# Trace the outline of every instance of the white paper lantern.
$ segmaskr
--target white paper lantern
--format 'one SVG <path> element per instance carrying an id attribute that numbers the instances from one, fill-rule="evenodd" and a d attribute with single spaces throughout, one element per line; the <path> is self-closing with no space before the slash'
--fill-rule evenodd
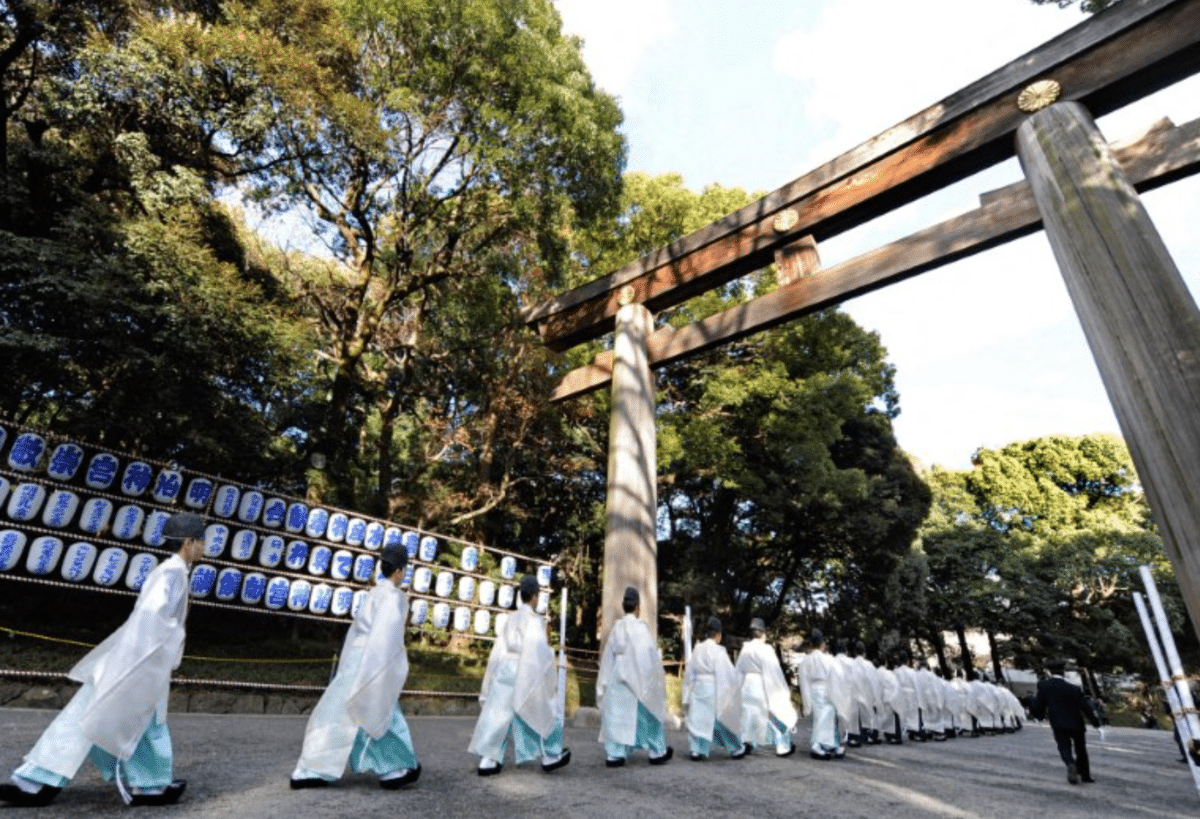
<path id="1" fill-rule="evenodd" d="M 287 603 L 290 590 L 290 583 L 285 577 L 274 577 L 268 582 L 266 592 L 264 598 L 264 604 L 268 609 L 275 610 L 281 610 Z"/>
<path id="2" fill-rule="evenodd" d="M 435 594 L 440 597 L 448 597 L 452 593 L 454 585 L 454 575 L 448 571 L 442 571 L 437 574 L 437 578 L 435 588 Z"/>
<path id="3" fill-rule="evenodd" d="M 189 484 L 187 492 L 183 499 L 186 507 L 197 510 L 203 509 L 208 506 L 214 487 L 214 482 L 206 478 L 197 477 L 192 479 Z"/>
<path id="4" fill-rule="evenodd" d="M 443 629 L 447 628 L 450 622 L 451 616 L 451 610 L 449 604 L 444 602 L 439 602 L 433 606 L 433 624 L 436 628 Z"/>
<path id="5" fill-rule="evenodd" d="M 315 507 L 309 510 L 305 527 L 305 532 L 308 537 L 313 538 L 320 538 L 324 537 L 329 521 L 329 512 L 319 507 Z"/>
<path id="6" fill-rule="evenodd" d="M 37 434 L 26 432 L 19 435 L 15 439 L 8 455 L 7 462 L 9 469 L 24 473 L 31 473 L 37 470 L 47 447 L 45 439 Z"/>
<path id="7" fill-rule="evenodd" d="M 238 487 L 231 485 L 223 485 L 217 491 L 212 509 L 212 513 L 222 518 L 230 518 L 235 514 L 239 506 L 241 493 Z"/>
<path id="8" fill-rule="evenodd" d="M 337 617 L 342 617 L 349 613 L 353 600 L 354 590 L 347 587 L 338 587 L 334 592 L 330 609 L 330 613 Z"/>
<path id="9" fill-rule="evenodd" d="M 90 575 L 99 550 L 91 543 L 81 541 L 74 543 L 67 548 L 60 570 L 60 577 L 69 582 L 78 582 Z"/>
<path id="10" fill-rule="evenodd" d="M 461 555 L 461 568 L 466 571 L 473 572 L 477 571 L 479 566 L 479 551 L 477 547 L 473 546 L 465 546 Z"/>
<path id="11" fill-rule="evenodd" d="M 437 539 L 431 536 L 426 536 L 420 539 L 419 550 L 419 556 L 422 561 L 431 562 L 436 558 L 438 547 L 438 543 Z"/>
<path id="12" fill-rule="evenodd" d="M 503 579 L 512 579 L 516 576 L 517 562 L 515 558 L 511 556 L 506 556 L 501 559 L 500 568 Z"/>
<path id="13" fill-rule="evenodd" d="M 323 583 L 318 583 L 313 587 L 308 608 L 311 614 L 323 615 L 328 612 L 332 602 L 333 592 L 333 588 L 327 584 Z"/>
<path id="14" fill-rule="evenodd" d="M 342 581 L 348 580 L 352 573 L 355 555 L 351 552 L 343 549 L 333 553 L 330 569 L 330 577 L 335 580 Z"/>
<path id="15" fill-rule="evenodd" d="M 474 633 L 478 635 L 484 635 L 488 633 L 491 625 L 490 613 L 486 610 L 480 609 L 474 612 L 473 629 Z"/>
<path id="16" fill-rule="evenodd" d="M 263 538 L 259 553 L 258 561 L 260 565 L 266 568 L 273 568 L 277 566 L 282 559 L 285 549 L 285 541 L 281 536 L 275 535 L 268 535 Z"/>
<path id="17" fill-rule="evenodd" d="M 109 453 L 98 453 L 90 460 L 84 483 L 90 489 L 103 491 L 108 490 L 112 484 L 119 470 L 119 460 L 113 455 Z"/>
<path id="18" fill-rule="evenodd" d="M 337 543 L 345 542 L 348 526 L 349 518 L 344 513 L 336 512 L 329 516 L 327 528 L 325 533 L 328 540 Z M 312 535 L 316 537 L 320 535 Z"/>
<path id="19" fill-rule="evenodd" d="M 137 497 L 144 493 L 149 486 L 153 476 L 153 468 L 147 463 L 135 461 L 128 464 L 125 469 L 120 487 L 122 494 L 131 497 Z"/>
<path id="20" fill-rule="evenodd" d="M 28 522 L 35 518 L 46 497 L 46 489 L 39 484 L 33 483 L 20 483 L 12 490 L 7 507 L 7 513 L 10 519 L 22 522 Z"/>
<path id="21" fill-rule="evenodd" d="M 301 579 L 292 580 L 287 604 L 289 609 L 293 611 L 301 611 L 307 608 L 311 595 L 312 589 L 312 585 L 309 581 Z"/>
<path id="22" fill-rule="evenodd" d="M 158 503 L 166 505 L 173 504 L 176 500 L 183 486 L 183 477 L 181 473 L 175 470 L 165 468 L 160 470 L 154 482 L 151 492 L 152 498 Z"/>
<path id="23" fill-rule="evenodd" d="M 283 525 L 287 514 L 287 503 L 282 498 L 274 497 L 264 502 L 264 506 L 262 514 L 262 522 L 264 526 L 274 529 L 279 528 Z"/>
<path id="24" fill-rule="evenodd" d="M 27 571 L 36 575 L 46 575 L 52 572 L 62 555 L 64 545 L 62 540 L 56 537 L 48 536 L 39 536 L 30 545 L 25 565 Z"/>
<path id="25" fill-rule="evenodd" d="M 471 622 L 471 609 L 466 606 L 459 606 L 454 611 L 454 616 L 453 620 L 454 630 L 458 632 L 465 632 L 470 628 Z"/>
<path id="26" fill-rule="evenodd" d="M 364 541 L 364 546 L 371 550 L 376 550 L 380 549 L 383 543 L 386 530 L 382 523 L 372 521 L 366 525 Z"/>
<path id="27" fill-rule="evenodd" d="M 239 520 L 245 523 L 254 523 L 258 518 L 262 511 L 264 503 L 264 497 L 262 493 L 255 490 L 251 490 L 244 493 L 242 496 L 237 509 L 237 516 Z"/>
<path id="28" fill-rule="evenodd" d="M 229 536 L 229 528 L 222 524 L 209 524 L 205 530 L 203 555 L 208 558 L 217 558 L 223 553 L 228 542 Z"/>
<path id="29" fill-rule="evenodd" d="M 366 538 L 366 530 L 367 526 L 366 521 L 360 518 L 351 518 L 349 521 L 345 539 L 347 544 L 351 546 L 361 546 Z"/>
<path id="30" fill-rule="evenodd" d="M 290 533 L 298 533 L 303 531 L 307 521 L 308 511 L 306 504 L 295 502 L 288 507 L 287 515 L 284 524 L 285 530 Z"/>
<path id="31" fill-rule="evenodd" d="M 413 600 L 410 611 L 410 623 L 414 626 L 421 626 L 427 621 L 429 606 L 428 601 L 421 599 Z"/>
<path id="32" fill-rule="evenodd" d="M 84 505 L 77 527 L 88 534 L 98 535 L 108 526 L 114 507 L 112 502 L 104 498 L 91 498 Z"/>
<path id="33" fill-rule="evenodd" d="M 515 586 L 505 584 L 498 587 L 498 604 L 500 608 L 512 608 L 515 600 Z"/>
<path id="34" fill-rule="evenodd" d="M 217 575 L 215 587 L 215 596 L 217 600 L 224 602 L 230 602 L 238 598 L 243 576 L 241 571 L 235 568 L 228 567 L 221 570 Z"/>
<path id="35" fill-rule="evenodd" d="M 43 525 L 49 528 L 63 528 L 71 522 L 79 506 L 79 496 L 74 492 L 67 490 L 59 489 L 51 492 L 43 510 L 42 519 Z"/>
<path id="36" fill-rule="evenodd" d="M 494 581 L 485 579 L 479 583 L 479 601 L 481 605 L 490 606 L 495 603 L 496 595 L 496 586 Z"/>
<path id="37" fill-rule="evenodd" d="M 208 596 L 212 592 L 217 576 L 217 571 L 215 567 L 207 564 L 197 564 L 192 567 L 189 588 L 189 592 L 192 597 L 201 598 Z"/>
<path id="38" fill-rule="evenodd" d="M 463 602 L 471 602 L 474 598 L 476 582 L 474 578 L 467 576 L 459 577 L 458 588 L 458 599 Z"/>
<path id="39" fill-rule="evenodd" d="M 24 532 L 14 529 L 0 530 L 0 571 L 6 572 L 15 567 L 20 560 L 27 542 L 27 537 Z"/>
<path id="40" fill-rule="evenodd" d="M 56 447 L 51 455 L 47 468 L 47 475 L 56 480 L 63 481 L 72 480 L 82 463 L 84 452 L 79 446 L 69 443 L 62 443 Z"/>
<path id="41" fill-rule="evenodd" d="M 329 571 L 332 555 L 332 551 L 329 547 L 322 545 L 317 545 L 311 550 L 311 554 L 308 563 L 308 572 L 312 575 L 323 575 Z"/>
<path id="42" fill-rule="evenodd" d="M 241 529 L 234 534 L 230 541 L 230 557 L 235 560 L 242 561 L 247 561 L 252 558 L 257 542 L 257 536 L 254 531 L 247 529 Z"/>
<path id="43" fill-rule="evenodd" d="M 374 558 L 368 555 L 359 555 L 355 560 L 353 575 L 353 579 L 359 582 L 365 583 L 370 581 L 374 575 L 376 562 Z"/>
<path id="44" fill-rule="evenodd" d="M 240 595 L 240 599 L 243 604 L 250 605 L 256 605 L 261 602 L 266 592 L 267 582 L 265 575 L 257 572 L 252 572 L 245 575 L 243 581 Z"/>
<path id="45" fill-rule="evenodd" d="M 145 545 L 155 547 L 160 547 L 166 542 L 163 533 L 166 522 L 170 519 L 170 514 L 161 510 L 151 510 L 146 516 L 142 531 L 142 540 Z"/>
<path id="46" fill-rule="evenodd" d="M 415 592 L 424 594 L 429 592 L 432 581 L 432 571 L 427 567 L 418 567 L 414 573 L 413 584 L 413 588 Z"/>
<path id="47" fill-rule="evenodd" d="M 136 591 L 140 590 L 150 572 L 158 565 L 158 558 L 154 555 L 146 553 L 139 553 L 131 558 L 126 572 L 125 581 L 126 588 Z"/>
<path id="48" fill-rule="evenodd" d="M 296 540 L 290 542 L 287 547 L 284 561 L 287 568 L 294 571 L 299 571 L 307 565 L 309 548 L 307 542 Z"/>
<path id="49" fill-rule="evenodd" d="M 136 537 L 142 529 L 146 516 L 145 511 L 139 506 L 132 504 L 126 504 L 119 508 L 114 516 L 112 527 L 112 536 L 120 540 L 129 541 Z"/>
<path id="50" fill-rule="evenodd" d="M 108 587 L 115 585 L 124 573 L 128 562 L 128 553 L 122 548 L 113 546 L 105 549 L 98 555 L 93 571 L 92 578 L 95 583 L 101 586 Z"/>

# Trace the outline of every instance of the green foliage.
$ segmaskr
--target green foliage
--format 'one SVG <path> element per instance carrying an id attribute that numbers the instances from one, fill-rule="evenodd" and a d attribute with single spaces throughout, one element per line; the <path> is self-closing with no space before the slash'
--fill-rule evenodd
<path id="1" fill-rule="evenodd" d="M 975 468 L 965 473 L 934 469 L 929 478 L 934 490 L 933 511 L 921 532 L 921 546 L 929 566 L 926 614 L 931 628 L 982 628 L 998 639 L 999 648 L 1023 667 L 1038 667 L 1050 655 L 1066 655 L 1087 666 L 1105 670 L 1148 670 L 1148 658 L 1131 594 L 1142 587 L 1138 568 L 1149 565 L 1176 626 L 1182 624 L 1182 603 L 1124 442 L 1109 434 L 1078 437 L 1049 436 L 974 454 Z M 1181 645 L 1193 652 L 1193 640 L 1185 638 Z"/>

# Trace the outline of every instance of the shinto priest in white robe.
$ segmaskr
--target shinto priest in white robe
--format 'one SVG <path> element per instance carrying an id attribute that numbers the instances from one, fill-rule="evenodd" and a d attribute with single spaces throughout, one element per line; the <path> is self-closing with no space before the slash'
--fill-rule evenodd
<path id="1" fill-rule="evenodd" d="M 710 744 L 717 742 L 732 753 L 743 754 L 742 743 L 737 734 L 741 729 L 741 676 L 735 669 L 725 648 L 710 637 L 695 646 L 684 676 L 682 699 L 687 711 L 687 721 L 691 750 L 694 755 L 707 756 Z"/>
<path id="2" fill-rule="evenodd" d="M 523 600 L 498 633 L 490 654 L 480 694 L 481 709 L 469 747 L 471 752 L 483 758 L 498 761 L 503 759 L 509 731 L 514 735 L 514 757 L 519 764 L 539 756 L 552 757 L 562 753 L 562 717 L 560 713 L 554 652 L 548 644 L 544 619 Z"/>
<path id="3" fill-rule="evenodd" d="M 774 745 L 777 753 L 786 753 L 791 747 L 790 733 L 794 733 L 798 716 L 791 698 L 791 692 L 774 649 L 760 636 L 743 643 L 735 668 L 743 675 L 742 690 L 742 740 L 755 746 Z"/>
<path id="4" fill-rule="evenodd" d="M 336 673 L 310 716 L 293 780 L 319 778 L 332 781 L 342 776 L 348 761 L 353 771 L 378 773 L 382 779 L 419 768 L 408 726 L 397 704 L 410 670 L 404 640 L 408 609 L 407 597 L 390 579 L 380 576 L 354 619 L 345 638 Z"/>
<path id="5" fill-rule="evenodd" d="M 653 759 L 667 753 L 663 723 L 666 716 L 665 680 L 660 653 L 647 625 L 632 613 L 628 613 L 612 626 L 603 650 L 596 685 L 596 693 L 601 709 L 601 738 L 610 759 L 623 759 L 632 748 L 647 748 Z"/>

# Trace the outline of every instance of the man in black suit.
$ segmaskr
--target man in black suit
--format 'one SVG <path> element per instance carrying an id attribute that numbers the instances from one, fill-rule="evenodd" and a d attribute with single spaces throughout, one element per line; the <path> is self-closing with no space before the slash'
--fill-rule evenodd
<path id="1" fill-rule="evenodd" d="M 1063 677 L 1065 670 L 1065 661 L 1052 659 L 1046 666 L 1052 676 L 1039 682 L 1031 713 L 1037 719 L 1047 718 L 1051 726 L 1060 755 L 1067 767 L 1067 780 L 1072 784 L 1095 782 L 1091 776 L 1085 738 L 1085 718 L 1103 733 L 1099 720 L 1087 703 L 1080 687 L 1066 681 Z"/>

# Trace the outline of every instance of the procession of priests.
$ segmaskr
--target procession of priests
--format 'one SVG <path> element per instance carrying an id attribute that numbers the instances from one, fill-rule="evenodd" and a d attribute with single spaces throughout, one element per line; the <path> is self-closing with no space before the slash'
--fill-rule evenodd
<path id="1" fill-rule="evenodd" d="M 700 643 L 685 646 L 682 692 L 691 761 L 706 762 L 718 748 L 732 761 L 763 751 L 781 758 L 794 754 L 801 716 L 792 698 L 798 688 L 802 713 L 809 721 L 809 756 L 821 760 L 842 759 L 849 748 L 1011 732 L 1021 727 L 1024 708 L 1009 690 L 971 675 L 947 679 L 899 652 L 887 668 L 867 660 L 863 643 L 840 640 L 831 652 L 821 631 L 813 630 L 790 663 L 794 688 L 760 617 L 750 621 L 750 635 L 731 658 L 720 619 L 709 617 Z M 176 779 L 166 713 L 171 673 L 183 656 L 189 566 L 202 551 L 205 522 L 201 516 L 183 512 L 170 518 L 164 532 L 170 554 L 147 578 L 126 623 L 79 662 L 70 675 L 83 685 L 0 788 L 0 802 L 29 807 L 49 805 L 89 757 L 129 805 L 169 805 L 181 798 L 186 782 Z M 409 669 L 405 646 L 408 600 L 402 585 L 408 556 L 405 548 L 388 546 L 381 553 L 375 583 L 348 630 L 335 674 L 309 717 L 290 784 L 291 789 L 325 788 L 350 772 L 374 775 L 383 790 L 397 790 L 416 783 L 422 773 L 409 729 L 398 703 Z M 518 607 L 498 627 L 479 694 L 480 710 L 468 748 L 477 758 L 480 777 L 501 773 L 510 741 L 515 764 L 537 761 L 547 774 L 568 765 L 572 753 L 563 746 L 563 691 L 544 616 L 534 609 L 540 582 L 529 574 L 520 579 Z M 619 769 L 639 750 L 651 765 L 664 765 L 674 757 L 666 735 L 668 714 L 663 655 L 641 612 L 639 589 L 626 587 L 622 600 L 623 615 L 605 638 L 595 685 L 605 766 Z"/>

